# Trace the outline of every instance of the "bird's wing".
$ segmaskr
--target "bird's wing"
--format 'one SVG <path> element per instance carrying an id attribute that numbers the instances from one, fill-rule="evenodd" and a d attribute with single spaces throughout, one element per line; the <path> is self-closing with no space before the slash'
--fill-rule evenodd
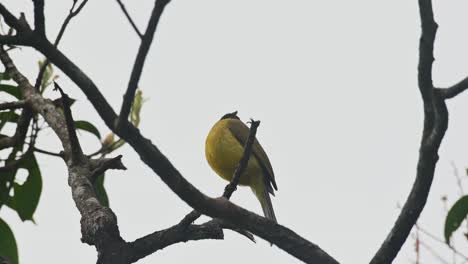
<path id="1" fill-rule="evenodd" d="M 256 138 L 252 147 L 252 153 L 256 158 L 260 165 L 264 173 L 265 177 L 265 184 L 267 188 L 270 193 L 274 194 L 273 188 L 276 190 L 278 190 L 273 171 L 272 167 L 267 155 L 260 144 Z M 233 120 L 227 124 L 230 131 L 239 142 L 244 147 L 248 137 L 249 133 L 249 129 L 242 121 L 238 120 Z"/>

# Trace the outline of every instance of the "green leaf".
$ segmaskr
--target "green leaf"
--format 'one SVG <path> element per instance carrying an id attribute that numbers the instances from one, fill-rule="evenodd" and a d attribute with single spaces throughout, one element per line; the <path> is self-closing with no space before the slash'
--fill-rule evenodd
<path id="1" fill-rule="evenodd" d="M 15 182 L 13 186 L 14 190 L 14 195 L 7 201 L 6 205 L 15 210 L 23 221 L 30 220 L 34 222 L 33 215 L 37 207 L 41 193 L 42 189 L 42 179 L 40 170 L 35 157 L 33 154 L 31 154 L 20 163 L 19 168 L 23 168 L 28 171 L 28 175 L 26 181 L 22 184 L 17 183 Z"/>
<path id="2" fill-rule="evenodd" d="M 105 174 L 103 174 L 98 176 L 94 185 L 94 189 L 96 193 L 96 196 L 103 206 L 109 207 L 109 201 L 106 190 L 105 191 L 104 182 Z"/>
<path id="3" fill-rule="evenodd" d="M 13 111 L 15 110 L 11 110 L 8 112 L 0 112 L 0 130 L 2 129 L 7 122 L 12 122 L 16 123 L 18 121 L 19 117 L 20 116 Z"/>
<path id="4" fill-rule="evenodd" d="M 5 72 L 0 72 L 0 81 L 5 80 L 9 80 L 12 78 Z"/>
<path id="5" fill-rule="evenodd" d="M 18 87 L 11 85 L 4 84 L 0 84 L 0 92 L 4 92 L 9 94 L 17 98 L 17 99 L 21 99 L 22 97 Z"/>
<path id="6" fill-rule="evenodd" d="M 142 106 L 145 101 L 142 95 L 142 91 L 141 90 L 137 90 L 135 95 L 131 109 L 130 116 L 130 120 L 132 124 L 136 127 L 138 127 L 140 122 L 140 115 Z"/>
<path id="7" fill-rule="evenodd" d="M 16 241 L 14 235 L 12 231 L 6 222 L 4 222 L 0 217 L 0 262 L 2 258 L 3 258 L 10 262 L 7 262 L 13 264 L 18 264 L 18 253 Z"/>
<path id="8" fill-rule="evenodd" d="M 48 63 L 43 73 L 40 88 L 40 93 L 43 94 L 47 87 L 49 87 L 53 82 L 55 80 L 59 77 L 55 75 L 54 74 L 54 70 L 51 64 L 49 63 Z M 46 61 L 46 59 L 38 61 L 39 70 L 41 69 Z"/>
<path id="9" fill-rule="evenodd" d="M 19 115 L 12 111 L 10 112 L 0 112 L 0 119 L 7 119 L 8 122 L 14 122 L 16 123 L 18 121 L 19 117 Z"/>
<path id="10" fill-rule="evenodd" d="M 91 133 L 95 135 L 98 139 L 101 139 L 101 136 L 97 128 L 89 122 L 87 121 L 81 120 L 77 120 L 79 121 L 75 121 L 75 125 L 76 129 L 80 129 Z"/>
<path id="11" fill-rule="evenodd" d="M 468 213 L 468 195 L 466 195 L 462 197 L 452 206 L 447 215 L 445 223 L 445 229 L 444 233 L 447 245 L 448 244 L 449 244 L 452 233 L 458 229 L 465 218 L 467 217 Z"/>

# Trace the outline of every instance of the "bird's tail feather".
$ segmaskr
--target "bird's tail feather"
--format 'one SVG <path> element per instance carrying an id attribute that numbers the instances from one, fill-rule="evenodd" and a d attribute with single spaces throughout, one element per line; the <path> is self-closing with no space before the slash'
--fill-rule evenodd
<path id="1" fill-rule="evenodd" d="M 274 211 L 271 200 L 270 196 L 266 188 L 263 188 L 263 198 L 261 204 L 265 217 L 270 219 L 277 223 L 276 217 Z"/>
<path id="2" fill-rule="evenodd" d="M 253 192 L 254 192 L 261 204 L 262 209 L 265 217 L 276 222 L 278 222 L 277 221 L 272 204 L 270 197 L 270 195 L 265 187 L 262 183 L 260 188 L 252 188 Z"/>

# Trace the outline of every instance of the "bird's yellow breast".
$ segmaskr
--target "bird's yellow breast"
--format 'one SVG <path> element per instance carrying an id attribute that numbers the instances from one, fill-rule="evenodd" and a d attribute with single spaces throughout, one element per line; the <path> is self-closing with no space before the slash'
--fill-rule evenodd
<path id="1" fill-rule="evenodd" d="M 213 126 L 208 135 L 206 140 L 205 151 L 206 159 L 211 167 L 219 176 L 228 181 L 231 181 L 235 170 L 243 154 L 243 147 L 231 132 L 227 126 L 228 122 L 232 122 L 235 120 L 226 119 L 222 119 Z M 261 174 L 261 169 L 255 157 L 251 154 L 247 168 L 241 177 L 239 183 L 243 185 L 250 185 L 254 177 L 259 177 Z"/>

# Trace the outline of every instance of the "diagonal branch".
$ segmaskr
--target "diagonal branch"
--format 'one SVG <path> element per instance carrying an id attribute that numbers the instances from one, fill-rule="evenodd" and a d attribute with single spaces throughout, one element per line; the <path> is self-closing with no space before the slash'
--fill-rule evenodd
<path id="1" fill-rule="evenodd" d="M 18 32 L 22 32 L 22 33 L 31 31 L 31 28 L 24 22 L 26 21 L 17 18 L 7 9 L 5 7 L 1 2 L 0 4 L 0 15 L 2 15 L 6 24 L 14 29 Z"/>
<path id="2" fill-rule="evenodd" d="M 255 241 L 252 235 L 241 230 L 231 224 L 219 219 L 215 219 L 200 225 L 193 225 L 185 226 L 180 223 L 169 228 L 159 231 L 153 233 L 129 243 L 128 244 L 129 255 L 132 256 L 129 262 L 134 262 L 160 250 L 164 249 L 166 247 L 176 243 L 206 239 L 224 239 L 223 229 L 230 229 L 243 235 L 252 241 Z"/>
<path id="3" fill-rule="evenodd" d="M 123 128 L 122 124 L 127 123 L 127 120 L 135 94 L 143 69 L 144 64 L 152 42 L 158 24 L 163 11 L 165 7 L 171 0 L 155 0 L 155 5 L 152 12 L 147 28 L 143 36 L 134 65 L 132 71 L 127 89 L 127 90 L 124 96 L 119 119 L 117 124 L 122 128 Z"/>
<path id="4" fill-rule="evenodd" d="M 191 240 L 195 241 L 205 239 L 224 239 L 223 229 L 218 225 L 214 225 L 210 223 L 206 223 L 202 225 L 189 225 L 187 228 L 178 224 L 167 229 L 155 232 L 146 236 L 129 243 L 128 248 L 130 259 L 129 263 L 132 263 L 153 253 L 174 244 Z"/>
<path id="5" fill-rule="evenodd" d="M 143 39 L 143 35 L 139 30 L 137 26 L 134 22 L 126 9 L 125 5 L 123 4 L 121 0 L 116 0 L 116 1 L 119 5 L 122 11 L 133 28 L 136 33 L 140 38 L 141 39 Z"/>
<path id="6" fill-rule="evenodd" d="M 454 85 L 448 88 L 443 89 L 439 88 L 438 89 L 441 95 L 444 99 L 449 99 L 454 97 L 458 95 L 468 89 L 468 77 L 466 77 L 466 78 L 462 80 Z"/>

